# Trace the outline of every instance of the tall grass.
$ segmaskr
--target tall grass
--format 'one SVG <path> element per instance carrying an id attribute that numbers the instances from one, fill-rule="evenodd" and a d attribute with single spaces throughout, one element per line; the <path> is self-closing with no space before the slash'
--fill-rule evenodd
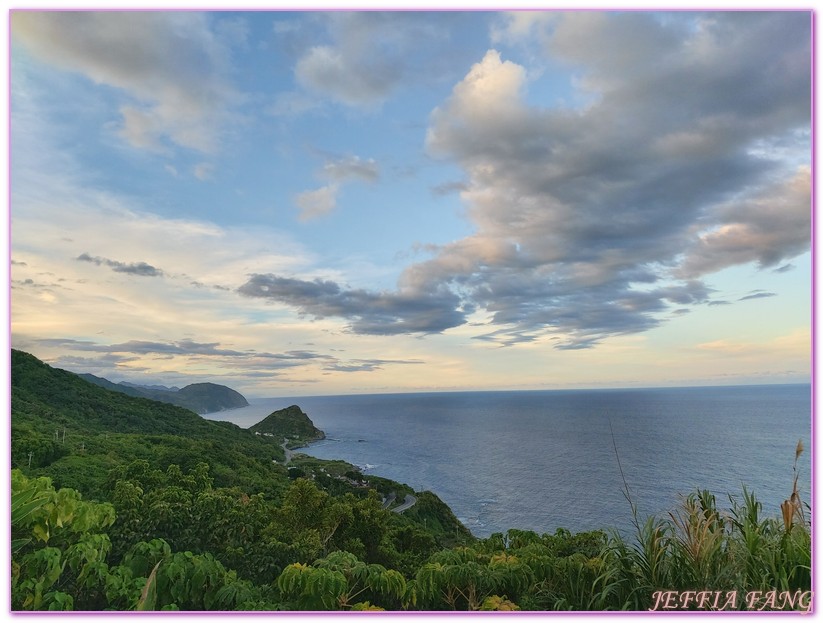
<path id="1" fill-rule="evenodd" d="M 797 488 L 797 462 L 804 448 L 799 441 L 795 451 L 792 492 L 774 516 L 762 518 L 762 503 L 744 486 L 741 500 L 728 496 L 731 506 L 728 511 L 718 509 L 714 495 L 708 491 L 697 491 L 683 498 L 679 508 L 663 517 L 652 517 L 641 523 L 621 466 L 616 446 L 615 451 L 623 484 L 623 492 L 631 507 L 635 532 L 633 540 L 613 533 L 604 558 L 612 568 L 602 575 L 600 588 L 608 595 L 608 609 L 646 610 L 652 608 L 656 591 L 712 591 L 735 592 L 740 596 L 735 606 L 740 609 L 747 607 L 746 595 L 753 591 L 805 592 L 811 590 L 811 547 L 810 522 Z M 795 606 L 777 601 L 775 608 Z M 607 587 L 601 584 L 606 577 L 610 583 Z M 693 601 L 688 607 L 694 609 L 699 606 Z"/>

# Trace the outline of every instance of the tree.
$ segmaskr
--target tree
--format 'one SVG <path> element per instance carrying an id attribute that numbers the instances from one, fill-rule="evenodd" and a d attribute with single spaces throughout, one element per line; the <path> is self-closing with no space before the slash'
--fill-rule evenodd
<path id="1" fill-rule="evenodd" d="M 93 609 L 100 606 L 108 567 L 105 561 L 110 547 L 109 536 L 104 532 L 115 520 L 114 508 L 109 504 L 83 501 L 77 491 L 66 489 L 55 491 L 49 479 L 44 477 L 30 480 L 18 470 L 12 470 L 12 608 L 16 610 L 72 610 L 76 605 Z"/>

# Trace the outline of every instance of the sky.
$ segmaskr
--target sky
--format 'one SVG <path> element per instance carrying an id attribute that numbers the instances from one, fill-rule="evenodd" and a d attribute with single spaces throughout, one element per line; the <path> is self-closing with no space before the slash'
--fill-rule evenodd
<path id="1" fill-rule="evenodd" d="M 190 382 L 222 382 L 249 397 L 492 389 L 547 389 L 809 382 L 811 370 L 811 16 L 810 12 L 488 11 L 432 12 L 260 11 L 14 12 L 10 24 L 11 344 L 57 367 L 121 381 L 182 387 Z"/>

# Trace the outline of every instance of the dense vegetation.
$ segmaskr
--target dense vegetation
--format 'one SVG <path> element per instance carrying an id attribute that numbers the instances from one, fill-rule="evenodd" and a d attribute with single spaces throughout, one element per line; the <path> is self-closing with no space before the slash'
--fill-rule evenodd
<path id="1" fill-rule="evenodd" d="M 290 446 L 298 446 L 313 440 L 323 439 L 325 435 L 320 429 L 316 428 L 308 416 L 296 404 L 274 412 L 249 428 L 251 432 L 264 435 L 271 435 L 279 441 L 286 437 L 291 441 Z"/>
<path id="2" fill-rule="evenodd" d="M 724 512 L 708 491 L 689 495 L 679 512 L 640 523 L 633 540 L 602 532 L 538 534 L 514 529 L 481 540 L 473 537 L 433 493 L 417 492 L 417 504 L 401 515 L 384 507 L 384 498 L 412 494 L 408 486 L 362 474 L 346 463 L 295 455 L 287 466 L 279 441 L 225 423 L 209 422 L 184 409 L 110 392 L 17 351 L 12 353 L 12 609 L 17 610 L 570 610 L 610 610 L 679 607 L 690 609 L 808 609 L 811 567 L 809 519 L 794 489 L 776 518 L 762 516 L 762 505 L 747 491 Z M 691 600 L 683 601 L 680 593 L 661 602 L 660 591 L 691 591 Z M 717 596 L 697 597 L 700 591 L 717 592 Z"/>
<path id="3" fill-rule="evenodd" d="M 225 386 L 211 383 L 199 383 L 191 384 L 181 389 L 142 386 L 128 383 L 114 383 L 106 379 L 89 374 L 79 374 L 78 376 L 92 383 L 110 390 L 117 391 L 131 396 L 146 398 L 179 406 L 201 414 L 216 412 L 248 406 L 247 400 L 238 392 Z"/>

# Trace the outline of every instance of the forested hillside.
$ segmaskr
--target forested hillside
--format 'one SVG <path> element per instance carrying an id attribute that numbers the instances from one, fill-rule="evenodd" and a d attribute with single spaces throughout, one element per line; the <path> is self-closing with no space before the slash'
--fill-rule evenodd
<path id="1" fill-rule="evenodd" d="M 259 434 L 270 434 L 279 439 L 287 438 L 295 441 L 298 445 L 312 440 L 323 439 L 325 435 L 322 430 L 317 429 L 306 414 L 296 404 L 286 408 L 273 412 L 263 420 L 250 427 L 250 431 Z"/>
<path id="2" fill-rule="evenodd" d="M 89 374 L 77 374 L 83 379 L 102 387 L 136 397 L 142 397 L 183 407 L 200 414 L 211 413 L 248 406 L 247 400 L 238 392 L 228 387 L 212 383 L 197 383 L 188 385 L 182 389 L 151 386 L 143 386 L 130 383 L 114 383 L 106 379 Z"/>
<path id="3" fill-rule="evenodd" d="M 807 609 L 811 559 L 808 510 L 791 492 L 791 474 L 787 474 L 787 501 L 780 514 L 766 512 L 747 490 L 729 514 L 719 511 L 713 495 L 696 492 L 670 517 L 639 521 L 636 535 L 631 540 L 597 531 L 575 534 L 562 530 L 543 535 L 515 529 L 483 539 L 474 538 L 432 492 L 413 492 L 403 484 L 363 474 L 342 461 L 324 461 L 296 453 L 286 465 L 279 425 L 306 424 L 298 406 L 267 420 L 270 437 L 226 423 L 206 421 L 188 410 L 103 389 L 18 351 L 11 352 L 12 433 L 12 610 L 556 610 L 649 609 L 659 602 L 660 590 L 688 591 L 715 590 L 740 596 L 734 603 L 691 600 L 684 609 L 746 609 L 749 592 L 759 590 L 764 609 Z M 394 501 L 413 494 L 417 502 L 406 513 L 392 512 Z M 573 504 L 575 500 L 548 500 L 544 503 Z M 780 591 L 769 603 L 768 591 Z"/>

